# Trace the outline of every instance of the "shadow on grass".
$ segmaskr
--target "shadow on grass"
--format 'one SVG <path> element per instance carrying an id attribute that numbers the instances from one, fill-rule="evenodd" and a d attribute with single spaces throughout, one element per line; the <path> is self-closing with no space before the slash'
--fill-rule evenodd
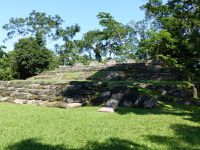
<path id="1" fill-rule="evenodd" d="M 168 149 L 178 149 L 182 150 L 195 149 L 195 150 L 200 149 L 200 144 L 199 140 L 200 134 L 200 127 L 187 125 L 174 124 L 176 125 L 172 125 L 171 128 L 174 132 L 175 136 L 171 137 L 165 136 L 152 135 L 147 137 L 147 140 L 149 140 L 154 143 L 161 145 L 164 145 L 168 147 Z"/>
<path id="2" fill-rule="evenodd" d="M 161 102 L 158 107 L 153 109 L 149 109 L 131 108 L 118 108 L 116 112 L 121 115 L 130 114 L 128 113 L 133 113 L 139 115 L 146 115 L 150 114 L 159 115 L 170 115 L 181 116 L 188 120 L 198 123 L 200 123 L 200 108 L 198 107 L 193 106 L 181 105 L 173 103 L 167 103 Z"/>
<path id="3" fill-rule="evenodd" d="M 30 139 L 24 140 L 20 142 L 10 146 L 5 150 L 144 150 L 148 149 L 145 146 L 134 143 L 130 141 L 117 138 L 111 138 L 107 140 L 103 143 L 93 142 L 88 142 L 84 147 L 76 149 L 67 148 L 66 146 L 62 145 L 50 145 L 41 143 L 36 139 Z"/>
<path id="4" fill-rule="evenodd" d="M 187 150 L 189 149 L 200 150 L 200 138 L 199 140 L 200 134 L 200 126 L 193 126 L 185 124 L 174 124 L 170 126 L 170 129 L 174 132 L 174 136 L 166 136 L 154 135 L 150 135 L 146 137 L 147 141 L 150 141 L 158 145 L 165 145 L 163 146 L 167 148 L 165 149 Z M 117 113 L 122 115 L 130 113 L 133 113 L 139 115 L 146 115 L 150 114 L 159 115 L 171 115 L 184 117 L 184 119 L 194 122 L 198 124 L 200 123 L 200 108 L 191 106 L 175 104 L 173 103 L 160 103 L 158 107 L 154 109 L 149 109 L 129 108 L 118 108 Z"/>
<path id="5" fill-rule="evenodd" d="M 34 139 L 29 139 L 23 140 L 19 142 L 14 144 L 7 147 L 6 150 L 65 150 L 64 146 L 62 145 L 50 145 L 41 143 L 36 139 L 32 138 Z"/>

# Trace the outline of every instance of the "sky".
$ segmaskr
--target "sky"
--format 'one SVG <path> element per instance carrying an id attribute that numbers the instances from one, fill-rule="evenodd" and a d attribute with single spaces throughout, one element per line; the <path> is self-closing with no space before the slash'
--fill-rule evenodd
<path id="1" fill-rule="evenodd" d="M 15 42 L 17 42 L 18 38 L 12 39 L 3 44 L 2 40 L 6 37 L 6 32 L 2 28 L 3 25 L 9 22 L 10 17 L 26 17 L 33 10 L 44 12 L 49 15 L 54 15 L 59 14 L 64 21 L 64 25 L 68 26 L 78 23 L 81 27 L 81 32 L 77 36 L 77 38 L 81 38 L 83 34 L 90 30 L 99 29 L 98 20 L 96 16 L 99 12 L 107 12 L 111 13 L 116 20 L 125 24 L 133 20 L 137 21 L 144 18 L 144 12 L 140 10 L 139 6 L 141 6 L 147 2 L 147 0 L 4 0 L 1 1 L 0 12 L 1 16 L 0 23 L 0 45 L 6 45 L 8 50 L 12 50 Z M 52 45 L 52 41 L 48 41 L 48 45 Z"/>

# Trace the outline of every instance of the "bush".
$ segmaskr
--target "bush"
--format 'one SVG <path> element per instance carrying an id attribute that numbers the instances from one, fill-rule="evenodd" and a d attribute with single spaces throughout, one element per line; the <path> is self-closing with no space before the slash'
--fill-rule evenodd
<path id="1" fill-rule="evenodd" d="M 34 38 L 30 37 L 31 38 L 25 38 L 21 39 L 15 44 L 15 48 L 12 55 L 12 68 L 14 77 L 20 79 L 25 79 L 29 77 L 33 76 L 40 73 L 45 70 L 50 68 L 52 69 L 57 66 L 56 65 L 55 57 L 54 53 L 43 46 L 41 47 L 38 43 Z"/>
<path id="2" fill-rule="evenodd" d="M 9 80 L 14 79 L 12 77 L 12 73 L 11 68 L 0 68 L 0 80 Z"/>
<path id="3" fill-rule="evenodd" d="M 10 58 L 8 54 L 4 52 L 2 51 L 0 51 L 1 52 L 2 52 L 4 53 L 0 53 L 0 80 L 11 80 L 12 78 L 12 73 L 11 69 Z M 4 55 L 1 55 L 2 54 Z"/>

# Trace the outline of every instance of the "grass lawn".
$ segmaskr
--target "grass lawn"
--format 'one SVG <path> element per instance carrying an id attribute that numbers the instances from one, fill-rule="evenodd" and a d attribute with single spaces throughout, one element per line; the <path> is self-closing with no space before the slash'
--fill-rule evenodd
<path id="1" fill-rule="evenodd" d="M 152 110 L 135 109 L 121 108 L 115 113 L 110 114 L 97 112 L 98 107 L 84 107 L 76 109 L 70 109 L 66 110 L 64 109 L 40 107 L 36 106 L 18 105 L 4 103 L 0 103 L 0 150 L 67 150 L 71 149 L 76 150 L 82 150 L 86 149 L 97 150 L 110 149 L 126 150 L 133 149 L 137 150 L 144 149 L 156 149 L 160 150 L 171 149 L 175 150 L 178 149 L 183 149 L 187 150 L 192 149 L 200 149 L 200 108 L 195 107 L 166 104 L 161 103 L 159 108 Z"/>

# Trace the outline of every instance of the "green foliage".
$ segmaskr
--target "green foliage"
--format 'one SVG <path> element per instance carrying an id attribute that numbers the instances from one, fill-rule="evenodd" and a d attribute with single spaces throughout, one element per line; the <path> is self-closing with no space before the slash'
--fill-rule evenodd
<path id="1" fill-rule="evenodd" d="M 12 71 L 10 67 L 6 67 L 8 68 L 0 68 L 0 80 L 9 80 L 13 79 L 12 75 Z"/>
<path id="2" fill-rule="evenodd" d="M 7 53 L 6 52 L 5 53 L 3 49 L 4 49 L 7 47 L 5 46 L 0 46 L 0 58 L 2 58 L 7 57 Z"/>
<path id="3" fill-rule="evenodd" d="M 91 54 L 89 55 L 94 54 L 97 61 L 102 61 L 102 57 L 110 57 L 118 59 L 123 59 L 130 58 L 129 54 L 133 54 L 133 41 L 135 38 L 135 33 L 131 27 L 127 25 L 121 24 L 123 23 L 118 22 L 113 18 L 111 14 L 103 12 L 102 12 L 97 15 L 97 16 L 99 20 L 99 24 L 104 28 L 102 30 L 98 30 L 100 29 L 90 31 L 85 34 L 83 40 L 84 40 L 83 51 L 89 52 Z"/>
<path id="4" fill-rule="evenodd" d="M 64 42 L 65 41 L 69 41 L 72 40 L 77 33 L 80 32 L 81 29 L 79 25 L 78 24 L 74 24 L 76 25 L 69 26 L 64 29 L 60 28 L 58 28 L 58 31 L 57 29 L 56 34 L 57 36 L 62 38 Z"/>
<path id="5" fill-rule="evenodd" d="M 87 55 L 82 55 L 80 54 L 81 52 L 80 48 L 77 43 L 80 41 L 73 40 L 71 41 L 66 41 L 65 44 L 59 47 L 57 47 L 57 52 L 59 55 L 59 63 L 62 65 L 73 65 L 78 62 L 80 63 L 87 64 L 88 64 L 88 63 L 90 59 Z"/>
<path id="6" fill-rule="evenodd" d="M 200 71 L 200 65 L 199 67 L 200 59 L 200 47 L 199 49 L 200 41 L 200 30 L 199 32 L 200 24 L 199 16 L 200 6 L 200 2 L 196 0 L 189 0 L 185 1 L 181 0 L 170 0 L 164 5 L 161 0 L 150 0 L 147 4 L 143 6 L 147 17 L 154 20 L 154 26 L 159 32 L 155 34 L 156 35 L 151 37 L 147 40 L 160 42 L 154 49 L 155 51 L 157 47 L 157 49 L 161 52 L 157 53 L 157 51 L 151 55 L 155 56 L 157 54 L 162 55 L 168 57 L 177 61 L 177 65 L 183 66 L 187 70 L 196 73 Z"/>
<path id="7" fill-rule="evenodd" d="M 56 50 L 59 55 L 59 58 L 60 64 L 65 65 L 72 65 L 77 62 L 81 62 L 86 63 L 84 57 L 80 55 L 81 51 L 82 40 L 74 40 L 75 35 L 79 32 L 80 32 L 80 26 L 76 24 L 77 25 L 74 25 L 67 27 L 64 29 L 61 28 L 57 30 L 57 36 L 63 40 L 64 42 L 64 44 L 62 45 L 57 45 L 55 46 Z"/>
<path id="8" fill-rule="evenodd" d="M 33 10 L 29 15 L 28 17 L 22 18 L 21 17 L 17 18 L 11 18 L 9 21 L 9 23 L 4 25 L 3 28 L 4 29 L 8 31 L 7 35 L 7 39 L 5 39 L 5 40 L 13 38 L 14 37 L 12 36 L 17 34 L 25 36 L 26 35 L 30 35 L 34 36 L 37 41 L 39 45 L 44 46 L 47 37 L 56 37 L 56 33 L 52 32 L 56 30 L 62 25 L 63 21 L 60 16 L 57 15 L 53 16 L 48 15 L 48 16 L 44 13 Z"/>
<path id="9" fill-rule="evenodd" d="M 84 52 L 85 51 L 86 51 L 90 53 L 90 55 L 92 51 L 95 55 L 95 59 L 100 62 L 102 61 L 102 55 L 105 55 L 105 48 L 103 42 L 104 39 L 104 35 L 102 31 L 98 30 L 95 30 L 87 32 L 84 36 L 84 43 L 82 48 Z"/>
<path id="10" fill-rule="evenodd" d="M 55 60 L 54 57 L 53 52 L 44 47 L 42 47 L 38 44 L 37 40 L 31 37 L 29 38 L 20 39 L 18 43 L 15 44 L 15 48 L 13 52 L 12 59 L 12 68 L 14 75 L 15 79 L 16 78 L 24 79 L 30 77 L 39 73 L 49 68 L 54 67 Z"/>
<path id="11" fill-rule="evenodd" d="M 10 62 L 10 55 L 2 50 L 6 48 L 5 46 L 0 46 L 0 80 L 11 80 L 12 78 L 12 74 Z"/>
<path id="12" fill-rule="evenodd" d="M 108 51 L 110 56 L 114 55 L 115 57 L 126 56 L 127 52 L 128 54 L 132 52 L 133 48 L 133 43 L 132 43 L 135 37 L 135 33 L 133 29 L 130 26 L 122 24 L 114 19 L 111 14 L 103 12 L 102 12 L 97 15 L 97 16 L 99 20 L 99 24 L 103 27 L 103 33 L 105 42 L 105 46 L 107 53 Z"/>
<path id="13" fill-rule="evenodd" d="M 168 55 L 167 56 L 160 54 L 162 55 L 157 55 L 157 59 L 162 61 L 163 62 L 165 66 L 170 67 L 179 66 L 177 64 L 177 60 L 176 59 L 171 57 Z"/>
<path id="14" fill-rule="evenodd" d="M 186 72 L 192 72 L 195 74 L 200 74 L 200 22 L 199 18 L 200 4 L 197 0 L 189 0 L 185 1 L 181 0 L 169 0 L 165 4 L 160 0 L 150 0 L 141 8 L 145 11 L 146 17 L 145 19 L 135 23 L 130 23 L 126 25 L 119 22 L 109 13 L 101 12 L 97 15 L 101 29 L 95 29 L 85 33 L 82 40 L 75 40 L 74 38 L 80 31 L 80 26 L 77 24 L 65 27 L 62 26 L 63 21 L 59 15 L 51 16 L 41 12 L 33 11 L 31 12 L 28 17 L 22 18 L 11 18 L 8 24 L 4 24 L 3 28 L 8 31 L 7 35 L 7 39 L 11 38 L 15 35 L 33 36 L 36 42 L 28 48 L 28 46 L 22 49 L 38 49 L 36 53 L 40 53 L 38 51 L 44 49 L 43 54 L 46 56 L 39 55 L 44 58 L 49 55 L 45 47 L 47 38 L 51 37 L 55 40 L 61 39 L 65 44 L 57 45 L 55 46 L 58 58 L 52 60 L 53 63 L 47 65 L 43 59 L 44 64 L 40 65 L 42 69 L 37 69 L 26 74 L 34 75 L 44 70 L 44 66 L 48 66 L 48 68 L 54 68 L 55 64 L 68 65 L 72 65 L 78 62 L 85 64 L 94 59 L 100 62 L 107 58 L 111 58 L 119 61 L 123 61 L 127 59 L 139 59 L 146 60 L 151 59 L 156 60 L 160 60 L 167 66 L 177 67 L 186 70 Z M 4 57 L 6 54 L 1 50 L 3 46 L 0 49 L 0 57 Z M 34 63 L 38 59 L 31 56 L 28 59 L 32 58 Z M 25 63 L 30 70 L 31 66 L 29 63 Z M 15 70 L 15 76 L 20 77 L 22 75 L 17 75 Z M 14 57 L 16 62 L 19 59 Z M 26 58 L 19 58 L 22 60 Z"/>
<path id="15" fill-rule="evenodd" d="M 159 94 L 158 92 L 150 90 L 151 89 L 144 88 L 140 88 L 138 89 L 140 94 L 143 95 L 156 96 Z"/>

